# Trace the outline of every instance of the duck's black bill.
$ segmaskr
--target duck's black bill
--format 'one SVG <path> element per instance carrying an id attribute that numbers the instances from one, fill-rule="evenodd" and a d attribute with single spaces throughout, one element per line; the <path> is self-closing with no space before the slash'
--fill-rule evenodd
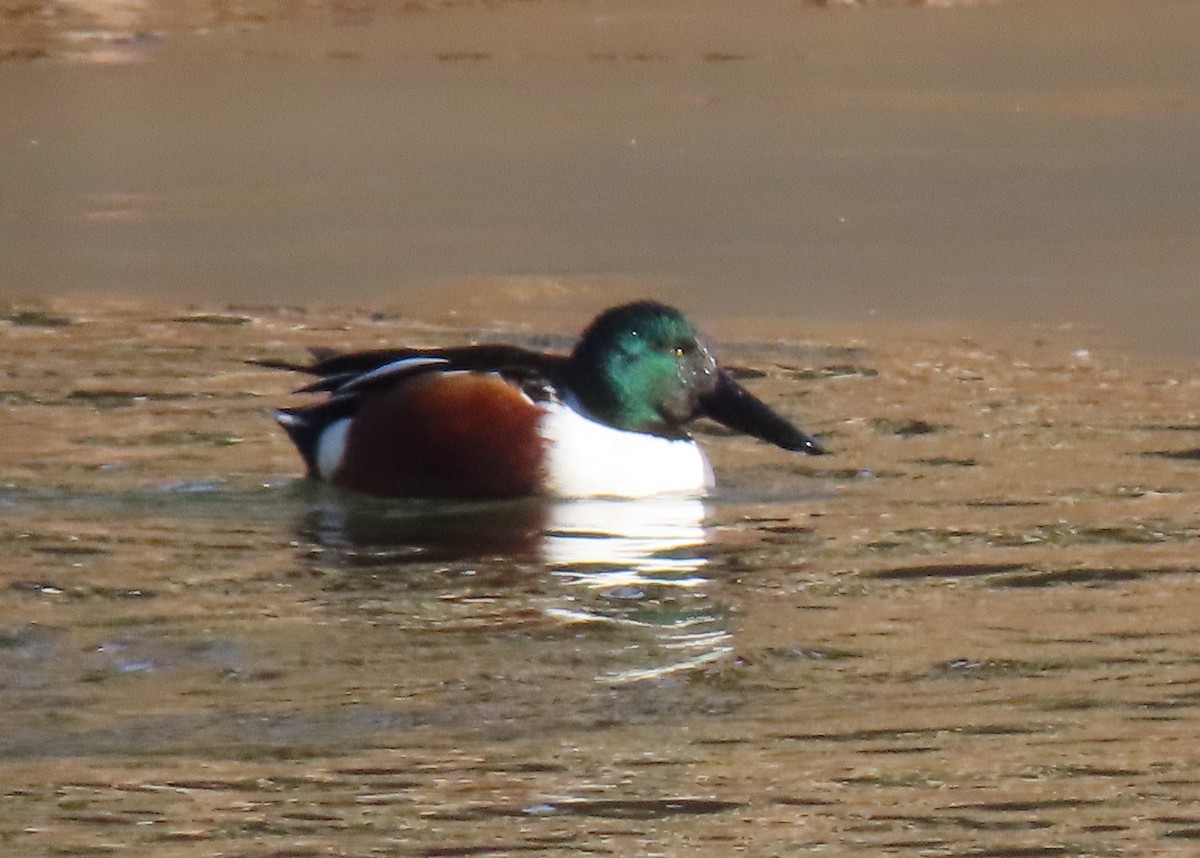
<path id="1" fill-rule="evenodd" d="M 720 371 L 715 389 L 700 398 L 701 413 L 706 416 L 730 428 L 788 450 L 803 452 L 812 455 L 825 454 L 825 450 L 816 440 L 795 426 L 745 389 L 727 371 Z"/>

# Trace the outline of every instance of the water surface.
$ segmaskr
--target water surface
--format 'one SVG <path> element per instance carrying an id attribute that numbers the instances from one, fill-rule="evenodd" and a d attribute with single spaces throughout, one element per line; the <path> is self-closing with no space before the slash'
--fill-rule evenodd
<path id="1" fill-rule="evenodd" d="M 1197 373 L 1198 7 L 1180 0 L 831 7 L 805 3 L 622 3 L 73 3 L 49 17 L 5 3 L 0 42 L 0 586 L 0 851 L 17 855 L 245 856 L 392 855 L 1193 855 L 1199 834 L 1197 540 L 1200 535 L 1200 378 Z M 601 306 L 642 294 L 679 302 L 711 333 L 757 393 L 821 437 L 834 455 L 810 460 L 700 426 L 721 490 L 705 502 L 424 504 L 363 501 L 305 484 L 296 455 L 269 416 L 297 381 L 245 361 L 302 358 L 308 346 L 432 345 L 489 338 L 560 349 Z"/>
<path id="2" fill-rule="evenodd" d="M 299 481 L 299 461 L 267 414 L 295 381 L 244 359 L 299 356 L 306 344 L 463 341 L 486 335 L 534 345 L 546 338 L 384 319 L 365 311 L 188 312 L 161 305 L 57 303 L 49 313 L 13 315 L 4 323 L 0 599 L 0 766 L 4 781 L 0 836 L 14 854 L 215 855 L 726 854 L 1097 855 L 1191 854 L 1200 824 L 1196 750 L 1199 640 L 1196 619 L 1200 423 L 1195 376 L 1082 350 L 1078 342 L 841 337 L 766 342 L 719 335 L 727 360 L 762 373 L 748 385 L 822 437 L 835 454 L 812 460 L 704 429 L 722 489 L 711 501 L 440 504 L 361 501 Z"/>
<path id="3" fill-rule="evenodd" d="M 189 301 L 366 303 L 424 316 L 461 306 L 480 283 L 499 280 L 528 301 L 491 301 L 491 311 L 514 321 L 549 299 L 528 284 L 622 283 L 627 292 L 655 292 L 709 314 L 903 324 L 933 320 L 1013 326 L 1074 323 L 1145 350 L 1196 355 L 1200 260 L 1200 65 L 1198 8 L 1190 0 L 1021 2 L 933 7 L 842 8 L 769 0 L 745 9 L 711 1 L 567 3 L 529 3 L 145 4 L 76 4 L 104 11 L 69 32 L 25 39 L 45 57 L 1 63 L 0 232 L 8 263 L 0 291 L 9 296 L 130 293 Z"/>

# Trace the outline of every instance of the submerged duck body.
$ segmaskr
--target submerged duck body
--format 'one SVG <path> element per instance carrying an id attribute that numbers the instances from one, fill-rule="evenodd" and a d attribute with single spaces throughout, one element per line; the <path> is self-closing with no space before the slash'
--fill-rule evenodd
<path id="1" fill-rule="evenodd" d="M 592 321 L 570 355 L 542 353 L 504 344 L 430 349 L 397 348 L 344 354 L 319 352 L 310 366 L 263 360 L 262 365 L 305 372 L 319 377 L 299 392 L 330 394 L 318 404 L 276 410 L 276 418 L 298 448 L 311 476 L 352 491 L 390 497 L 648 496 L 665 493 L 702 495 L 714 487 L 713 473 L 704 454 L 685 428 L 694 418 L 706 417 L 785 449 L 815 454 L 824 452 L 817 442 L 749 393 L 717 363 L 708 344 L 678 310 L 656 302 L 644 301 L 611 308 Z"/>

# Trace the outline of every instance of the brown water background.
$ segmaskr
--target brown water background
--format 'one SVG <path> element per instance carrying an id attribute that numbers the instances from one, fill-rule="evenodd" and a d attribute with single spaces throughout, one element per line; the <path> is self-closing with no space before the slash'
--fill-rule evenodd
<path id="1" fill-rule="evenodd" d="M 1200 12 L 1191 2 L 1039 2 L 951 5 L 668 2 L 23 4 L 3 0 L 0 52 L 0 718 L 0 853 L 25 856 L 638 855 L 1185 856 L 1200 842 L 1200 556 L 1200 380 L 1196 368 Z M 246 360 L 302 357 L 307 346 L 427 345 L 490 339 L 561 349 L 599 306 L 647 293 L 680 303 L 710 332 L 757 393 L 823 439 L 834 455 L 806 460 L 701 426 L 721 487 L 707 504 L 391 504 L 360 501 L 303 484 L 296 456 L 268 416 L 297 382 Z"/>
<path id="2" fill-rule="evenodd" d="M 7 3 L 0 123 L 0 239 L 7 259 L 0 294 L 16 298 L 85 292 L 166 297 L 185 302 L 363 303 L 423 314 L 459 302 L 464 280 L 621 281 L 630 291 L 663 294 L 708 318 L 743 315 L 802 321 L 955 322 L 1007 326 L 1067 323 L 1100 329 L 1123 344 L 1196 356 L 1200 295 L 1200 14 L 1191 0 L 1104 0 L 830 8 L 803 2 L 545 2 L 471 3 L 293 2 L 164 4 L 114 1 L 76 5 L 105 15 L 33 15 L 33 4 Z M 524 311 L 501 298 L 488 309 L 513 321 Z"/>

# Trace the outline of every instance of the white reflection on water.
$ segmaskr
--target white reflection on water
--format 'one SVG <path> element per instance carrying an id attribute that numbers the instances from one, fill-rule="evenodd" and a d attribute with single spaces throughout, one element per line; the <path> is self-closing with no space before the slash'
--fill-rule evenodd
<path id="1" fill-rule="evenodd" d="M 705 559 L 694 550 L 706 541 L 704 502 L 696 498 L 667 496 L 635 500 L 597 498 L 569 501 L 553 505 L 541 546 L 547 564 L 566 577 L 594 586 L 613 586 L 623 575 L 635 583 L 646 575 L 672 575 L 667 581 L 675 586 L 693 586 L 704 581 L 700 577 L 683 577 L 705 566 Z"/>
<path id="2" fill-rule="evenodd" d="M 703 587 L 708 580 L 699 574 L 708 561 L 701 551 L 707 540 L 705 504 L 697 498 L 667 496 L 647 499 L 583 499 L 554 505 L 540 546 L 547 566 L 568 583 L 636 603 L 666 591 L 685 591 L 682 609 L 639 613 L 600 611 L 583 599 L 573 599 L 569 607 L 551 606 L 546 612 L 561 621 L 579 623 L 610 623 L 653 631 L 656 664 L 607 672 L 597 677 L 598 681 L 614 684 L 656 679 L 701 667 L 721 659 L 733 649 L 721 618 L 704 599 Z"/>
<path id="3" fill-rule="evenodd" d="M 669 496 L 647 499 L 588 499 L 548 502 L 541 500 L 477 502 L 377 502 L 331 492 L 319 492 L 312 500 L 300 531 L 323 549 L 321 563 L 377 575 L 385 571 L 407 578 L 429 564 L 472 564 L 534 559 L 562 586 L 551 588 L 549 599 L 538 597 L 538 610 L 556 623 L 607 626 L 624 631 L 611 662 L 628 665 L 599 674 L 598 682 L 617 683 L 654 679 L 711 664 L 731 651 L 723 609 L 709 598 L 704 575 L 707 507 L 698 498 Z M 520 593 L 513 593 L 510 610 L 518 614 L 530 606 Z"/>

